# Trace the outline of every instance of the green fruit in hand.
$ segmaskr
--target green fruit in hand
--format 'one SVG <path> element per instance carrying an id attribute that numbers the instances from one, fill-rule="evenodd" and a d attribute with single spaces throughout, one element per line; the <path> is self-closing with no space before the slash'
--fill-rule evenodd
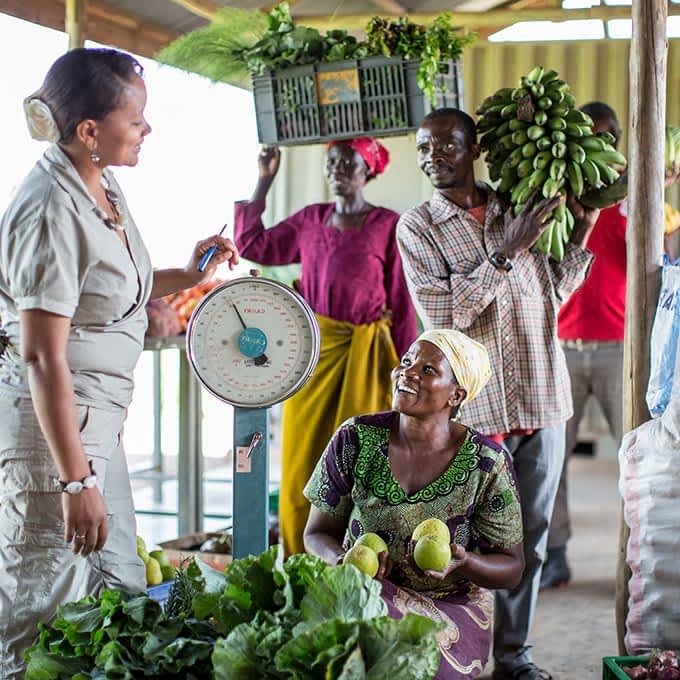
<path id="1" fill-rule="evenodd" d="M 377 554 L 373 550 L 366 546 L 362 545 L 354 545 L 345 555 L 343 559 L 343 564 L 351 564 L 372 578 L 375 577 L 379 567 L 379 562 Z"/>
<path id="2" fill-rule="evenodd" d="M 451 551 L 449 543 L 440 540 L 432 534 L 423 536 L 418 540 L 414 549 L 414 561 L 421 570 L 425 571 L 430 570 L 439 572 L 444 570 L 451 560 Z"/>
<path id="3" fill-rule="evenodd" d="M 412 540 L 417 541 L 422 537 L 428 535 L 433 535 L 441 542 L 449 544 L 451 540 L 450 533 L 448 527 L 444 522 L 437 518 L 430 518 L 423 521 L 417 526 L 412 535 Z"/>
<path id="4" fill-rule="evenodd" d="M 156 559 L 149 557 L 146 563 L 146 579 L 147 585 L 151 586 L 158 585 L 163 582 L 163 579 L 161 567 Z"/>
<path id="5" fill-rule="evenodd" d="M 157 560 L 161 567 L 165 566 L 169 566 L 169 561 L 167 556 L 163 549 L 158 549 L 150 552 L 148 556 Z"/>
<path id="6" fill-rule="evenodd" d="M 355 545 L 362 545 L 371 549 L 378 555 L 382 552 L 388 550 L 388 547 L 385 541 L 376 533 L 369 532 L 360 536 L 355 543 Z"/>
<path id="7" fill-rule="evenodd" d="M 174 580 L 177 572 L 177 568 L 169 564 L 165 565 L 161 565 L 161 571 L 163 582 Z"/>

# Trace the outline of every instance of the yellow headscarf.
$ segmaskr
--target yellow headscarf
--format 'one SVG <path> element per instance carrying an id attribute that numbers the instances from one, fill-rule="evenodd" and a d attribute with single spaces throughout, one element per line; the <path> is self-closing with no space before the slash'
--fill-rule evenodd
<path id="1" fill-rule="evenodd" d="M 447 329 L 434 329 L 423 332 L 416 341 L 426 341 L 435 345 L 443 354 L 449 363 L 459 385 L 466 390 L 467 396 L 463 403 L 473 400 L 481 391 L 488 381 L 491 375 L 491 370 L 489 358 L 486 348 L 482 345 L 459 331 Z"/>

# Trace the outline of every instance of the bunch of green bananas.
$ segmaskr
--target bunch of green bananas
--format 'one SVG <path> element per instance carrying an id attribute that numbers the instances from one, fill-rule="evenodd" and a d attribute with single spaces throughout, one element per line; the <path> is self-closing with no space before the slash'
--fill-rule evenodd
<path id="1" fill-rule="evenodd" d="M 674 126 L 667 126 L 665 134 L 665 166 L 667 171 L 675 173 L 680 165 L 680 127 Z"/>
<path id="2" fill-rule="evenodd" d="M 568 190 L 579 198 L 587 189 L 600 189 L 616 182 L 620 173 L 614 166 L 626 166 L 626 158 L 613 147 L 615 140 L 610 133 L 593 134 L 591 117 L 575 108 L 575 99 L 568 86 L 554 70 L 545 71 L 540 65 L 521 78 L 518 88 L 503 88 L 483 101 L 476 113 L 480 116 L 477 125 L 491 180 L 498 183 L 497 191 L 508 198 L 516 216 L 537 191 L 547 198 L 562 194 L 565 198 L 548 219 L 548 226 L 534 246 L 538 252 L 549 253 L 557 260 L 561 260 L 574 226 L 574 217 L 565 204 Z"/>

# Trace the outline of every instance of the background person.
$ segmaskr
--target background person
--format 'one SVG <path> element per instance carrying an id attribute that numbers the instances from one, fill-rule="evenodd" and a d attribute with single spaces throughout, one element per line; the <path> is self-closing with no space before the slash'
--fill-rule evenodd
<path id="1" fill-rule="evenodd" d="M 462 330 L 489 349 L 492 372 L 490 383 L 479 398 L 463 408 L 462 418 L 478 431 L 488 433 L 503 442 L 513 458 L 522 502 L 525 570 L 518 588 L 496 591 L 494 646 L 494 680 L 538 680 L 551 676 L 533 663 L 528 639 L 537 600 L 541 568 L 545 556 L 548 528 L 564 455 L 564 423 L 572 414 L 568 372 L 555 327 L 559 306 L 584 281 L 593 256 L 583 248 L 599 212 L 570 203 L 577 222 L 561 262 L 529 250 L 545 228 L 545 219 L 562 200 L 560 196 L 536 202 L 535 196 L 516 218 L 488 185 L 475 182 L 473 163 L 480 153 L 473 119 L 457 109 L 438 109 L 427 115 L 416 134 L 417 161 L 435 188 L 432 199 L 404 213 L 398 225 L 398 237 L 407 279 L 426 326 Z"/>
<path id="2" fill-rule="evenodd" d="M 566 545 L 571 534 L 568 503 L 567 484 L 568 461 L 577 441 L 578 430 L 588 396 L 594 395 L 601 407 L 612 435 L 617 443 L 621 441 L 623 412 L 622 400 L 623 344 L 625 317 L 626 281 L 626 251 L 625 236 L 627 223 L 625 203 L 602 209 L 588 242 L 588 248 L 595 256 L 589 275 L 582 287 L 571 296 L 559 311 L 558 332 L 565 355 L 570 378 L 573 407 L 573 415 L 566 424 L 565 459 L 550 526 L 547 556 L 541 579 L 541 589 L 567 584 L 571 576 L 566 555 Z M 616 139 L 616 147 L 622 133 L 614 110 L 602 102 L 591 102 L 580 109 L 594 120 L 593 132 L 610 132 Z"/>
<path id="3" fill-rule="evenodd" d="M 570 378 L 574 412 L 566 427 L 565 459 L 550 526 L 547 556 L 541 578 L 541 589 L 566 585 L 571 578 L 566 549 L 571 532 L 568 498 L 568 461 L 577 443 L 578 431 L 588 396 L 593 394 L 601 407 L 611 434 L 618 446 L 623 434 L 622 385 L 626 290 L 626 254 L 627 200 L 602 210 L 588 242 L 588 249 L 596 256 L 589 275 L 582 287 L 574 293 L 560 309 L 558 320 L 558 332 L 564 351 Z M 592 118 L 594 132 L 610 132 L 615 138 L 616 148 L 622 134 L 615 111 L 603 102 L 596 101 L 583 105 L 580 109 Z M 666 210 L 665 249 L 672 258 L 675 250 L 672 235 L 678 224 L 668 223 L 670 211 Z M 678 180 L 677 170 L 666 177 L 667 187 Z"/>
<path id="4" fill-rule="evenodd" d="M 389 555 L 381 554 L 382 595 L 393 618 L 400 618 L 407 612 L 418 613 L 448 624 L 437 636 L 442 656 L 437 680 L 477 677 L 489 657 L 493 603 L 489 588 L 513 588 L 519 581 L 523 569 L 521 510 L 511 461 L 503 448 L 455 420 L 460 406 L 476 398 L 491 374 L 486 348 L 454 330 L 434 330 L 423 333 L 404 355 L 393 373 L 393 411 L 355 417 L 344 423 L 334 435 L 304 491 L 312 506 L 305 532 L 306 549 L 334 566 L 362 534 L 374 531 L 387 542 Z M 442 572 L 420 571 L 410 557 L 412 532 L 421 521 L 435 517 L 446 523 L 451 533 L 452 561 Z"/>
<path id="5" fill-rule="evenodd" d="M 190 286 L 210 277 L 219 263 L 239 261 L 232 242 L 216 236 L 198 243 L 186 268 L 152 272 L 148 254 L 121 192 L 107 165 L 136 166 L 143 141 L 151 129 L 144 117 L 146 91 L 139 62 L 128 55 L 110 49 L 75 49 L 60 57 L 49 70 L 41 88 L 24 102 L 32 137 L 54 142 L 20 185 L 0 223 L 0 316 L 8 340 L 0 358 L 0 410 L 3 414 L 0 432 L 0 678 L 23 678 L 23 653 L 37 635 L 37 623 L 53 618 L 57 605 L 111 588 L 140 592 L 146 589 L 144 563 L 137 557 L 134 509 L 121 435 L 133 385 L 133 370 L 143 347 L 147 300 Z M 219 249 L 204 275 L 195 269 L 202 254 L 213 244 Z"/>
<path id="6" fill-rule="evenodd" d="M 302 490 L 334 431 L 348 416 L 390 408 L 390 372 L 416 335 L 416 316 L 403 275 L 395 234 L 398 213 L 367 203 L 362 192 L 366 182 L 380 174 L 388 164 L 388 151 L 373 138 L 361 138 L 328 145 L 325 174 L 334 202 L 310 205 L 267 230 L 261 220 L 267 193 L 279 169 L 280 154 L 277 148 L 265 148 L 258 157 L 260 177 L 251 201 L 235 204 L 235 240 L 243 257 L 265 265 L 301 263 L 299 290 L 316 314 L 321 330 L 321 355 L 313 377 L 304 388 L 284 404 L 282 423 L 282 473 L 279 506 L 280 528 L 286 555 L 304 551 L 302 536 L 310 507 Z"/>

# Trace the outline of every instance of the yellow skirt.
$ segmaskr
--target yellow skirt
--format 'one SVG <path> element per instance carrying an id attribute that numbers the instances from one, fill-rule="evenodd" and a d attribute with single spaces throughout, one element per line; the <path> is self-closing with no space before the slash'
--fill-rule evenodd
<path id="1" fill-rule="evenodd" d="M 313 376 L 301 390 L 284 403 L 282 417 L 282 444 L 281 457 L 282 473 L 279 504 L 280 531 L 286 556 L 304 551 L 303 532 L 309 512 L 309 503 L 303 495 L 303 490 L 330 438 L 341 423 L 352 416 L 387 410 L 391 407 L 391 371 L 399 362 L 390 331 L 390 321 L 385 318 L 369 324 L 356 325 L 331 319 L 317 314 L 321 337 L 320 358 Z"/>

